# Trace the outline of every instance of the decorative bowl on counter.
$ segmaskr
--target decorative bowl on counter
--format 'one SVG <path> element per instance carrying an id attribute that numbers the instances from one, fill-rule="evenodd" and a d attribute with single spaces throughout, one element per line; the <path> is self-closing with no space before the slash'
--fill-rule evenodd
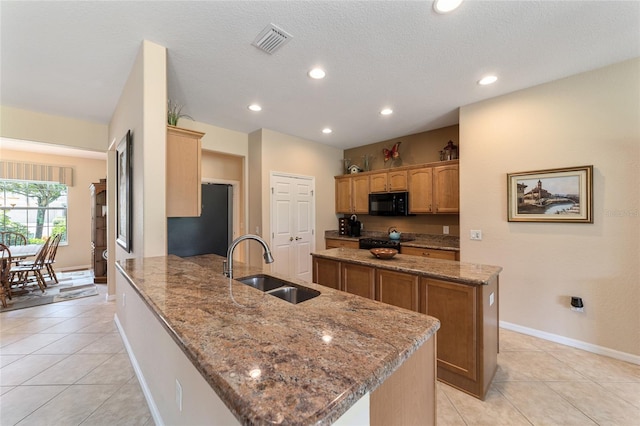
<path id="1" fill-rule="evenodd" d="M 374 248 L 370 249 L 370 251 L 374 256 L 380 259 L 390 259 L 395 256 L 398 252 L 398 250 L 389 248 Z"/>

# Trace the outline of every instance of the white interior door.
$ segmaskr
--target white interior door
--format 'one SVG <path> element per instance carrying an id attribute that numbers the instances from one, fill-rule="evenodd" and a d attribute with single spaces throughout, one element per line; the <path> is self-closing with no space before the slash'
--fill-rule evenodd
<path id="1" fill-rule="evenodd" d="M 315 205 L 314 198 L 314 179 L 310 177 L 271 173 L 271 190 L 272 194 L 271 205 L 271 246 L 275 261 L 272 267 L 275 272 L 311 282 L 312 278 L 312 264 L 310 255 L 315 248 L 314 231 L 315 227 L 314 220 Z"/>

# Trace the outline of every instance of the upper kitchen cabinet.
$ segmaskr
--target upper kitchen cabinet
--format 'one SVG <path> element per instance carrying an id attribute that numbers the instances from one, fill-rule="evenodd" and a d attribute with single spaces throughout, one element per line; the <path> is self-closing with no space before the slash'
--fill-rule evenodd
<path id="1" fill-rule="evenodd" d="M 353 176 L 340 176 L 335 178 L 336 188 L 336 213 L 351 214 L 368 214 L 368 208 L 369 180 L 369 175 L 357 175 Z"/>
<path id="2" fill-rule="evenodd" d="M 384 192 L 407 191 L 407 170 L 395 170 L 387 172 L 371 174 L 369 178 L 370 188 L 370 192 L 374 193 L 377 192 Z"/>
<path id="3" fill-rule="evenodd" d="M 408 171 L 409 193 L 409 212 L 414 214 L 425 213 L 459 213 L 459 162 L 455 160 L 442 165 L 415 168 Z"/>
<path id="4" fill-rule="evenodd" d="M 450 164 L 433 167 L 433 189 L 435 208 L 435 213 L 459 213 L 459 165 L 456 160 L 455 164 Z"/>
<path id="5" fill-rule="evenodd" d="M 420 168 L 412 169 L 408 171 L 409 193 L 409 213 L 415 214 L 420 213 L 432 213 L 433 211 L 432 203 L 433 197 L 433 167 L 422 167 Z"/>
<path id="6" fill-rule="evenodd" d="M 166 206 L 167 217 L 189 217 L 200 216 L 201 212 L 201 140 L 205 133 L 180 128 L 173 126 L 167 126 L 167 152 L 166 159 L 167 183 Z"/>

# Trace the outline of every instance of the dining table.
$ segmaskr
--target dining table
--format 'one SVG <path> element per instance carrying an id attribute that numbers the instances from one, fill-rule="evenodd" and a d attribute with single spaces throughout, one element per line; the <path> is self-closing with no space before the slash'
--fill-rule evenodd
<path id="1" fill-rule="evenodd" d="M 26 244 L 28 245 L 8 246 L 10 251 L 12 259 L 14 259 L 14 263 L 16 261 L 24 260 L 26 258 L 35 256 L 41 248 L 43 244 Z"/>

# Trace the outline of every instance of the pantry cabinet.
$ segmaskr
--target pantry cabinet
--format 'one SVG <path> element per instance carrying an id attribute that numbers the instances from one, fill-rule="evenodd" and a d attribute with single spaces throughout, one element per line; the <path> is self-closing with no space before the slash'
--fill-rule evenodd
<path id="1" fill-rule="evenodd" d="M 369 175 L 357 175 L 355 176 L 341 176 L 335 178 L 336 213 L 349 214 L 368 214 Z"/>
<path id="2" fill-rule="evenodd" d="M 189 217 L 200 216 L 201 212 L 201 139 L 205 133 L 180 128 L 173 126 L 167 126 L 166 184 L 167 188 L 166 195 L 166 209 L 167 217 Z"/>

